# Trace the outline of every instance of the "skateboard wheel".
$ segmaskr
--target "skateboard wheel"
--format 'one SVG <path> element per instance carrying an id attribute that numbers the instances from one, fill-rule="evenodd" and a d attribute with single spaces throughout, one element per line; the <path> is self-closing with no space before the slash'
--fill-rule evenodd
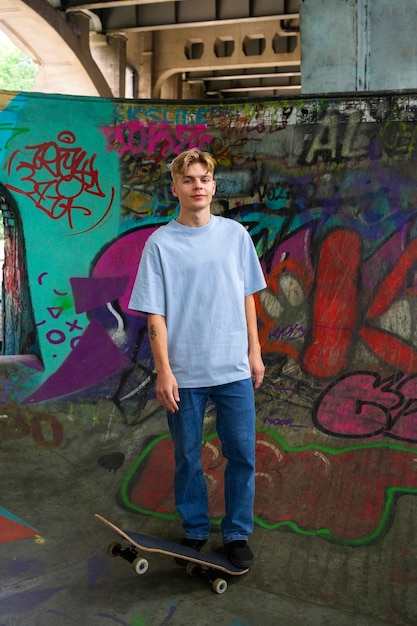
<path id="1" fill-rule="evenodd" d="M 227 589 L 227 585 L 228 587 L 226 580 L 225 580 L 221 578 L 216 578 L 218 579 L 215 579 L 212 585 L 213 591 L 218 594 L 223 594 Z"/>
<path id="2" fill-rule="evenodd" d="M 134 560 L 132 564 L 133 570 L 139 575 L 145 574 L 148 569 L 149 564 L 147 560 L 145 558 L 141 558 L 139 557 Z"/>
<path id="3" fill-rule="evenodd" d="M 107 554 L 112 557 L 117 557 L 121 549 L 121 547 L 120 543 L 116 542 L 111 542 L 107 547 Z"/>
<path id="4" fill-rule="evenodd" d="M 191 562 L 189 562 L 186 567 L 186 573 L 190 576 L 197 576 L 200 570 L 200 566 L 198 564 Z"/>

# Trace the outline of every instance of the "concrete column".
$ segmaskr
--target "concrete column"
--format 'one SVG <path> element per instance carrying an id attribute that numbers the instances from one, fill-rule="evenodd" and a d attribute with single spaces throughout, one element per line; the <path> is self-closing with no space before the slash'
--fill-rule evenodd
<path id="1" fill-rule="evenodd" d="M 119 34 L 109 36 L 92 34 L 90 40 L 91 53 L 94 59 L 108 83 L 114 97 L 121 98 L 125 98 L 126 84 L 126 36 Z"/>
<path id="2" fill-rule="evenodd" d="M 153 50 L 153 36 L 151 32 L 145 32 L 141 33 L 130 33 L 127 43 L 127 63 L 135 72 L 136 91 L 133 97 L 143 99 L 147 99 L 151 98 L 152 80 Z"/>
<path id="3" fill-rule="evenodd" d="M 160 99 L 181 99 L 181 75 L 178 73 L 176 73 L 166 79 L 161 86 L 160 93 Z"/>
<path id="4" fill-rule="evenodd" d="M 206 98 L 205 87 L 203 81 L 198 81 L 191 83 L 186 82 L 188 81 L 182 80 L 182 90 L 181 99 L 201 100 Z"/>

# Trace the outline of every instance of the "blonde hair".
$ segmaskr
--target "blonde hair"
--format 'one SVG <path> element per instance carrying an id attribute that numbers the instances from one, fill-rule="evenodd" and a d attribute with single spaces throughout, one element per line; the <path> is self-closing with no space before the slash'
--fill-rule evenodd
<path id="1" fill-rule="evenodd" d="M 207 172 L 214 175 L 215 165 L 214 159 L 211 154 L 207 152 L 194 149 L 191 150 L 185 151 L 177 155 L 170 165 L 171 176 L 174 181 L 176 176 L 185 176 L 187 173 L 188 167 L 195 162 L 199 162 L 207 167 Z"/>

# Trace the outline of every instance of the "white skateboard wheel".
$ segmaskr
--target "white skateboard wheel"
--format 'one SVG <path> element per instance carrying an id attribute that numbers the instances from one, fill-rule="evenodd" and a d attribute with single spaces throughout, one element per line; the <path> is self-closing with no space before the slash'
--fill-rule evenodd
<path id="1" fill-rule="evenodd" d="M 218 594 L 223 594 L 227 589 L 227 585 L 228 587 L 226 580 L 225 580 L 221 578 L 216 578 L 218 579 L 215 579 L 212 585 L 213 591 Z"/>
<path id="2" fill-rule="evenodd" d="M 145 574 L 148 569 L 149 564 L 147 560 L 144 558 L 137 557 L 133 562 L 132 565 L 134 571 L 139 575 Z"/>

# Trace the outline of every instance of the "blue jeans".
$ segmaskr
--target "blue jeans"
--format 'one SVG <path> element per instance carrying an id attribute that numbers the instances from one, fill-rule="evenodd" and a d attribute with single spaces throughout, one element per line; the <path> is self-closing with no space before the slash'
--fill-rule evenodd
<path id="1" fill-rule="evenodd" d="M 222 452 L 227 462 L 224 479 L 225 505 L 225 515 L 221 526 L 224 543 L 236 540 L 245 540 L 253 528 L 253 507 L 255 487 L 255 409 L 253 385 L 251 379 L 247 379 L 218 386 L 203 388 L 180 388 L 180 411 L 168 414 L 168 422 L 175 449 L 175 491 L 176 507 L 182 518 L 185 537 L 193 539 L 207 539 L 210 529 L 207 489 L 201 460 L 204 416 L 207 402 L 210 398 L 217 409 L 216 429 L 222 445 Z"/>

